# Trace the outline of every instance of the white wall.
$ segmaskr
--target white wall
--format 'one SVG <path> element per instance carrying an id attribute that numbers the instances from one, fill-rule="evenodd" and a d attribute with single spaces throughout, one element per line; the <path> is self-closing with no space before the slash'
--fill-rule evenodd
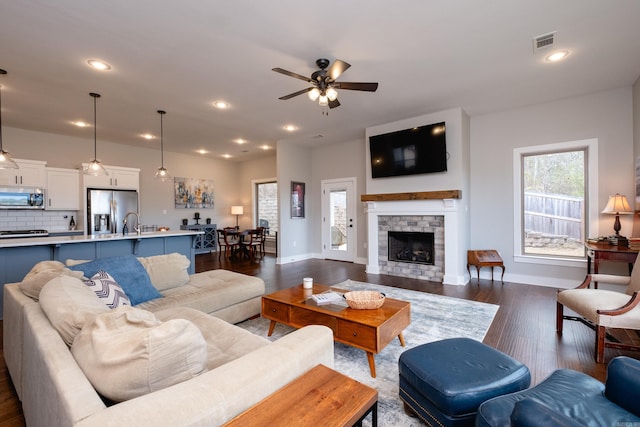
<path id="1" fill-rule="evenodd" d="M 243 162 L 238 165 L 239 169 L 238 180 L 238 199 L 237 204 L 244 206 L 244 215 L 239 218 L 239 225 L 241 229 L 253 228 L 258 225 L 253 222 L 254 216 L 253 195 L 252 180 L 261 179 L 276 178 L 277 174 L 276 165 L 276 154 L 259 159 Z M 233 224 L 229 223 L 229 226 L 235 225 L 235 215 Z"/>
<path id="2" fill-rule="evenodd" d="M 278 242 L 278 259 L 282 264 L 312 257 L 312 247 L 310 233 L 312 226 L 317 220 L 320 208 L 319 194 L 314 191 L 314 187 L 311 182 L 312 172 L 312 158 L 310 149 L 284 142 L 277 142 L 277 173 L 278 179 L 280 227 Z M 305 205 L 305 218 L 291 218 L 291 181 L 304 182 L 306 186 Z"/>
<path id="3" fill-rule="evenodd" d="M 470 242 L 471 248 L 489 248 L 499 250 L 504 259 L 506 268 L 505 280 L 522 283 L 556 286 L 576 286 L 586 274 L 586 265 L 576 268 L 557 266 L 542 262 L 538 264 L 514 263 L 513 258 L 514 250 L 513 245 L 514 239 L 513 222 L 514 214 L 512 157 L 514 148 L 594 138 L 599 140 L 599 200 L 592 201 L 601 209 L 606 204 L 608 196 L 617 192 L 631 197 L 634 193 L 634 174 L 632 96 L 632 87 L 627 87 L 608 91 L 471 118 L 471 200 L 470 205 L 471 221 Z M 611 235 L 613 218 L 609 215 L 601 215 L 599 222 L 599 234 Z M 631 217 L 622 217 L 622 234 L 631 235 Z"/>

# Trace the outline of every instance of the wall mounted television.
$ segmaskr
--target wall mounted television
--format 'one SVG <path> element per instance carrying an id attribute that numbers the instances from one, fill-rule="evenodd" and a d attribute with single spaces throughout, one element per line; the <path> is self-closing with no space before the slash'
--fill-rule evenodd
<path id="1" fill-rule="evenodd" d="M 445 122 L 432 124 L 369 137 L 370 155 L 372 178 L 378 178 L 442 172 L 447 171 L 446 131 Z"/>

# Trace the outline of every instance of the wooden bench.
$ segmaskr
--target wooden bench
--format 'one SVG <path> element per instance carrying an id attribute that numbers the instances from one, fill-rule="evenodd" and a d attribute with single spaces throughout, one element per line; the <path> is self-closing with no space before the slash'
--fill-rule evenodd
<path id="1" fill-rule="evenodd" d="M 468 256 L 467 269 L 470 276 L 471 276 L 470 269 L 471 264 L 476 267 L 478 279 L 479 281 L 479 270 L 483 267 L 491 267 L 491 279 L 493 282 L 493 267 L 501 267 L 502 269 L 501 282 L 503 282 L 504 273 L 505 269 L 503 261 L 499 253 L 495 250 L 468 250 Z"/>

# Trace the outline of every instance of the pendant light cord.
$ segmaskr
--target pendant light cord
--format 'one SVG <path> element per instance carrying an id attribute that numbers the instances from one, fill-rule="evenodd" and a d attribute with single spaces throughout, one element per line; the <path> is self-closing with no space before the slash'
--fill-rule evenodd
<path id="1" fill-rule="evenodd" d="M 97 99 L 102 95 L 95 93 L 90 93 L 90 96 L 92 96 L 94 100 L 94 157 L 93 161 L 97 161 L 97 105 Z"/>
<path id="2" fill-rule="evenodd" d="M 166 112 L 162 110 L 158 110 L 156 111 L 160 114 L 161 124 L 161 168 L 165 169 L 164 168 L 164 158 L 163 139 L 163 117 Z"/>
<path id="3" fill-rule="evenodd" d="M 2 130 L 2 114 L 1 110 L 2 104 L 2 85 L 0 85 L 0 151 L 3 151 Z M 0 75 L 6 75 L 7 71 L 3 69 L 0 69 Z"/>

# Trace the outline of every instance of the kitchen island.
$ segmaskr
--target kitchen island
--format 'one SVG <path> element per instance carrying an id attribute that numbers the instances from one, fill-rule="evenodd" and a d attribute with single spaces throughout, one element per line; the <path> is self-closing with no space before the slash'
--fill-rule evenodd
<path id="1" fill-rule="evenodd" d="M 123 234 L 91 235 L 82 235 L 24 238 L 6 239 L 0 240 L 0 283 L 3 288 L 6 283 L 20 282 L 36 263 L 46 260 L 56 260 L 64 263 L 67 259 L 90 260 L 112 256 L 133 255 L 143 257 L 177 252 L 183 254 L 191 260 L 189 274 L 195 273 L 195 247 L 196 237 L 203 231 L 183 230 L 175 231 L 161 231 Z M 0 292 L 0 319 L 2 315 L 2 304 L 3 296 Z"/>

